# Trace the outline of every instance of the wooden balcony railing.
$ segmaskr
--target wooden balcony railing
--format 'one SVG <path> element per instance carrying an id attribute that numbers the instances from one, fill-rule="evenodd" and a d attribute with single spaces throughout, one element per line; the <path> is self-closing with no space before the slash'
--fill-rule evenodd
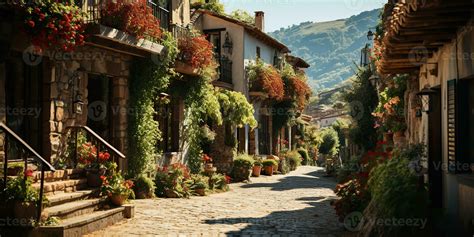
<path id="1" fill-rule="evenodd" d="M 8 180 L 7 174 L 9 158 L 9 154 L 11 154 L 9 148 L 15 148 L 17 150 L 13 152 L 18 154 L 21 159 L 20 161 L 24 163 L 24 173 L 26 174 L 28 167 L 28 163 L 34 163 L 41 169 L 41 173 L 39 194 L 38 203 L 36 204 L 37 212 L 37 221 L 39 222 L 41 216 L 43 204 L 44 182 L 45 175 L 45 171 L 55 171 L 54 167 L 40 155 L 30 146 L 14 132 L 7 126 L 3 123 L 0 123 L 0 129 L 2 132 L 4 149 L 3 164 L 3 188 L 6 188 Z M 12 147 L 14 143 L 16 147 Z M 13 159 L 10 159 L 11 162 Z"/>
<path id="2" fill-rule="evenodd" d="M 189 28 L 174 24 L 171 24 L 169 29 L 173 36 L 173 37 L 177 39 L 190 37 L 192 36 L 192 32 Z"/>
<path id="3" fill-rule="evenodd" d="M 166 30 L 169 29 L 170 23 L 170 14 L 169 10 L 164 8 L 160 6 L 152 0 L 147 0 L 148 5 L 152 10 L 153 14 L 160 22 L 160 24 L 161 28 Z"/>

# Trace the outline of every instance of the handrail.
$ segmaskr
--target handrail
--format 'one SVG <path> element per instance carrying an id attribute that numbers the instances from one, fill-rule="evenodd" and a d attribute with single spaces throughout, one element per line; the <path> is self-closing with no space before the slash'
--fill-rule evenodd
<path id="1" fill-rule="evenodd" d="M 4 152 L 5 152 L 4 159 L 4 175 L 3 179 L 4 187 L 5 189 L 7 186 L 7 180 L 8 158 L 8 135 L 14 138 L 14 140 L 20 144 L 25 149 L 29 152 L 34 155 L 33 159 L 35 159 L 41 163 L 41 176 L 40 183 L 39 196 L 36 209 L 37 219 L 38 223 L 40 221 L 43 208 L 43 204 L 44 184 L 45 171 L 50 171 L 54 172 L 55 168 L 32 148 L 22 139 L 13 131 L 6 125 L 0 121 L 0 127 L 6 134 L 4 142 L 5 147 Z M 26 173 L 28 162 L 28 157 L 24 157 L 24 161 L 25 165 L 24 168 Z"/>
<path id="2" fill-rule="evenodd" d="M 11 136 L 18 142 L 27 150 L 34 155 L 34 157 L 36 160 L 41 162 L 42 164 L 46 165 L 46 171 L 55 171 L 55 168 L 47 161 L 43 158 L 30 146 L 13 131 L 3 123 L 1 121 L 0 123 L 0 128 L 6 132 L 7 134 Z"/>
<path id="3" fill-rule="evenodd" d="M 123 159 L 125 159 L 126 158 L 124 154 L 111 145 L 96 133 L 93 130 L 86 126 L 70 126 L 66 128 L 69 129 L 83 129 L 88 133 L 90 134 L 97 140 L 110 150 L 118 156 Z"/>

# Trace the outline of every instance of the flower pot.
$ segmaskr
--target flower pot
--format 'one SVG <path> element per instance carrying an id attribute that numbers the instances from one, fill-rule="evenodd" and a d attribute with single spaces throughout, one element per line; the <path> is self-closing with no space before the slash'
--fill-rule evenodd
<path id="1" fill-rule="evenodd" d="M 178 195 L 172 190 L 168 189 L 166 190 L 165 191 L 165 196 L 168 198 L 178 198 Z"/>
<path id="2" fill-rule="evenodd" d="M 8 167 L 7 170 L 7 175 L 10 176 L 18 176 L 20 172 L 24 171 L 23 170 L 23 167 Z"/>
<path id="3" fill-rule="evenodd" d="M 110 196 L 110 200 L 112 203 L 113 204 L 117 206 L 121 206 L 128 200 L 128 196 L 127 195 L 117 194 L 112 194 L 114 195 Z"/>
<path id="4" fill-rule="evenodd" d="M 273 175 L 274 167 L 272 166 L 266 166 L 265 168 L 264 166 L 265 174 L 271 176 Z"/>
<path id="5" fill-rule="evenodd" d="M 205 196 L 206 195 L 205 190 L 206 189 L 202 188 L 200 189 L 195 189 L 195 193 L 199 195 L 200 196 Z"/>
<path id="6" fill-rule="evenodd" d="M 398 131 L 394 133 L 393 136 L 395 138 L 405 137 L 405 135 L 404 131 Z"/>
<path id="7" fill-rule="evenodd" d="M 383 140 L 384 142 L 393 143 L 393 133 L 387 132 L 388 133 L 384 133 L 383 136 Z"/>
<path id="8" fill-rule="evenodd" d="M 26 219 L 28 220 L 36 217 L 36 203 L 32 202 L 28 202 L 18 201 L 14 203 L 14 214 L 17 219 Z"/>
<path id="9" fill-rule="evenodd" d="M 262 167 L 260 166 L 253 166 L 252 175 L 252 176 L 257 177 L 259 177 L 261 173 Z"/>
<path id="10" fill-rule="evenodd" d="M 87 183 L 89 187 L 99 187 L 102 185 L 102 181 L 100 177 L 105 174 L 106 170 L 100 169 L 87 169 L 86 172 Z"/>

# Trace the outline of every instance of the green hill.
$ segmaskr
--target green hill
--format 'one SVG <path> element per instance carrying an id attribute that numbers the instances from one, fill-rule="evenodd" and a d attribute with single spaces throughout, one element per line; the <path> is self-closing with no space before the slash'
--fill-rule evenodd
<path id="1" fill-rule="evenodd" d="M 359 64 L 360 60 L 360 50 L 364 47 L 367 42 L 367 33 L 370 27 L 377 26 L 380 9 L 363 12 L 358 15 L 345 19 L 326 22 L 306 22 L 286 28 L 270 33 L 274 37 L 289 46 L 293 54 L 306 60 L 311 66 L 307 72 L 310 79 L 310 84 L 315 92 L 337 87 L 343 84 L 350 77 L 354 74 L 354 62 Z"/>

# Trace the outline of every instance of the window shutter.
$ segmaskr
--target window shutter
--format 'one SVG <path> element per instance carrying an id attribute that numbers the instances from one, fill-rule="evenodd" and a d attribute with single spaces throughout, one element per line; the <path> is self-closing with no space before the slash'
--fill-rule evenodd
<path id="1" fill-rule="evenodd" d="M 457 133 L 456 120 L 457 119 L 456 112 L 456 80 L 448 81 L 447 90 L 447 127 L 448 149 L 448 168 L 449 172 L 454 173 L 456 172 L 456 154 L 457 156 L 456 149 L 457 141 L 456 137 Z"/>

